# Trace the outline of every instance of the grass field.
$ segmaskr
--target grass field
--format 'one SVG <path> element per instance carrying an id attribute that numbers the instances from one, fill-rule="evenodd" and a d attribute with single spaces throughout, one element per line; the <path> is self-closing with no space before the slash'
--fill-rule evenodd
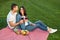
<path id="1" fill-rule="evenodd" d="M 6 17 L 8 13 L 10 10 L 10 5 L 13 3 L 15 3 L 19 5 L 19 6 L 24 5 L 27 11 L 28 16 L 31 21 L 34 22 L 38 20 L 42 20 L 44 23 L 53 28 L 57 28 L 58 30 L 56 33 L 52 34 L 49 35 L 48 40 L 60 40 L 60 0 L 0 0 L 0 29 L 1 29 L 7 26 L 6 19 Z"/>

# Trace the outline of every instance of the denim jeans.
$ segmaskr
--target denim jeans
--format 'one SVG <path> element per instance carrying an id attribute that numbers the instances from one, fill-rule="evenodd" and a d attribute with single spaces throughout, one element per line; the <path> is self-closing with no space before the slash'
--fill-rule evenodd
<path id="1" fill-rule="evenodd" d="M 35 22 L 36 26 L 28 26 L 27 25 L 26 30 L 32 31 L 36 29 L 37 28 L 38 28 L 42 30 L 47 31 L 47 25 L 45 25 L 42 21 L 38 20 L 40 21 Z"/>
<path id="2" fill-rule="evenodd" d="M 40 21 L 35 22 L 36 26 L 33 26 L 29 25 L 25 27 L 24 26 L 26 25 L 22 24 L 22 26 L 20 25 L 15 28 L 14 27 L 14 31 L 17 31 L 18 29 L 22 29 L 31 31 L 37 29 L 35 28 L 39 28 L 39 29 L 47 31 L 47 25 L 45 25 L 42 21 L 38 20 Z M 16 22 L 19 22 L 21 19 L 21 15 L 19 14 L 17 14 L 16 18 Z"/>

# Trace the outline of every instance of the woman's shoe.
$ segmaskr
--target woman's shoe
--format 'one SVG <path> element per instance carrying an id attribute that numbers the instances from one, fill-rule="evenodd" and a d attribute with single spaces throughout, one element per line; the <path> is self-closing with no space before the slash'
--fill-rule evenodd
<path id="1" fill-rule="evenodd" d="M 53 29 L 51 28 L 49 32 L 49 33 L 53 33 L 57 32 L 57 29 Z"/>

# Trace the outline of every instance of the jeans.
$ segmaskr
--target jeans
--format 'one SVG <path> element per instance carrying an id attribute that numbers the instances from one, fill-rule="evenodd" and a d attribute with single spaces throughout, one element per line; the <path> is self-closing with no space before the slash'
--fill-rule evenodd
<path id="1" fill-rule="evenodd" d="M 35 22 L 36 26 L 28 26 L 27 25 L 26 30 L 32 31 L 36 29 L 37 28 L 38 28 L 42 30 L 47 31 L 47 25 L 45 25 L 42 21 L 38 20 L 40 21 Z"/>
<path id="2" fill-rule="evenodd" d="M 33 24 L 37 24 L 35 26 L 31 26 L 31 25 L 26 26 L 25 30 L 32 31 L 36 29 L 37 28 L 41 29 L 42 30 L 47 31 L 47 25 L 46 25 L 41 21 L 40 20 L 36 22 Z M 17 29 L 22 29 L 18 26 L 12 30 L 17 31 L 19 30 Z M 23 24 L 23 26 L 24 26 L 24 25 Z"/>

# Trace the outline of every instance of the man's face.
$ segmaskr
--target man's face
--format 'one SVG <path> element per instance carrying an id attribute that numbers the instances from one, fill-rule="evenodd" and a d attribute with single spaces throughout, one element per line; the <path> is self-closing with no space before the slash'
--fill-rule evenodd
<path id="1" fill-rule="evenodd" d="M 18 11 L 18 6 L 16 6 L 12 9 L 16 12 Z"/>

